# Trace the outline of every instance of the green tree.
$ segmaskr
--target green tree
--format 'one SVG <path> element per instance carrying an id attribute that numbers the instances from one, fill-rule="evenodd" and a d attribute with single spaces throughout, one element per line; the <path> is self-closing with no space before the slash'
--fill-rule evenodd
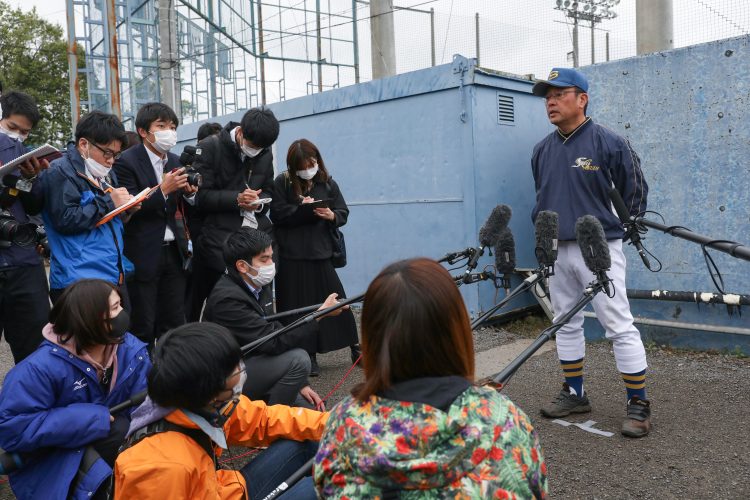
<path id="1" fill-rule="evenodd" d="M 64 144 L 71 135 L 71 121 L 67 53 L 67 41 L 60 26 L 50 23 L 39 17 L 35 9 L 29 12 L 11 8 L 9 4 L 0 0 L 0 78 L 5 92 L 12 90 L 24 92 L 34 97 L 39 105 L 41 119 L 28 140 L 28 144 L 41 144 L 48 142 L 60 146 Z"/>

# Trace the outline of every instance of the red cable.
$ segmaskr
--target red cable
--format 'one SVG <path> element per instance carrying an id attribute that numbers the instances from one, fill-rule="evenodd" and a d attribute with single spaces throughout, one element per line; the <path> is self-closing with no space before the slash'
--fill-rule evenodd
<path id="1" fill-rule="evenodd" d="M 321 401 L 321 405 L 325 403 L 332 394 L 337 391 L 350 375 L 352 371 L 362 358 L 361 354 L 357 359 L 352 365 L 342 378 L 334 387 Z M 320 405 L 317 407 L 320 408 Z"/>
<path id="2" fill-rule="evenodd" d="M 220 460 L 219 461 L 220 464 L 223 464 L 229 462 L 255 454 L 259 453 L 261 449 L 254 448 L 250 450 L 239 455 L 233 456 Z"/>

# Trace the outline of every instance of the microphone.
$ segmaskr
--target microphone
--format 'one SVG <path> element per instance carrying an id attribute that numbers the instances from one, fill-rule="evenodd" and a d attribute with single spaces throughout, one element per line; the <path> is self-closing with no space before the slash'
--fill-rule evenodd
<path id="1" fill-rule="evenodd" d="M 596 277 L 597 281 L 603 285 L 606 292 L 609 296 L 609 279 L 605 272 L 611 268 L 611 259 L 608 246 L 602 225 L 598 219 L 591 215 L 586 215 L 579 218 L 576 223 L 576 231 L 577 241 L 580 248 L 585 265 Z"/>
<path id="2" fill-rule="evenodd" d="M 629 234 L 631 242 L 637 250 L 640 256 L 642 261 L 647 268 L 651 269 L 650 263 L 645 250 L 641 242 L 640 234 L 634 226 L 634 222 L 619 192 L 615 187 L 610 190 L 610 198 L 617 214 Z M 632 232 L 630 230 L 632 226 Z"/>
<path id="3" fill-rule="evenodd" d="M 510 228 L 506 227 L 499 235 L 495 247 L 495 266 L 497 274 L 504 273 L 501 280 L 503 287 L 506 291 L 506 296 L 509 292 L 510 288 L 510 276 L 515 270 L 515 248 L 514 239 Z"/>
<path id="4" fill-rule="evenodd" d="M 558 252 L 558 227 L 559 217 L 556 212 L 544 210 L 538 213 L 535 226 L 535 234 L 536 238 L 535 255 L 539 264 L 547 270 L 547 276 L 554 275 L 554 265 L 556 261 Z"/>
<path id="5" fill-rule="evenodd" d="M 512 211 L 510 207 L 506 205 L 497 205 L 492 211 L 485 223 L 479 231 L 479 238 L 480 246 L 471 256 L 467 264 L 467 269 L 464 275 L 468 278 L 472 270 L 476 268 L 478 263 L 479 258 L 483 255 L 485 248 L 494 246 L 501 231 L 506 228 L 512 215 Z"/>

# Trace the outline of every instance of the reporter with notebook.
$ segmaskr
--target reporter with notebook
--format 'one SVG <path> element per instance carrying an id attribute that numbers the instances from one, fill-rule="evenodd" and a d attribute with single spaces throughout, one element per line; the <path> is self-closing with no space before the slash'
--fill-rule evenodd
<path id="1" fill-rule="evenodd" d="M 22 246 L 0 237 L 0 331 L 10 346 L 16 364 L 36 349 L 42 340 L 42 329 L 46 323 L 49 310 L 47 281 L 43 263 L 33 244 Z M 28 148 L 22 144 L 41 118 L 36 102 L 31 96 L 20 92 L 7 92 L 0 99 L 2 114 L 0 121 L 0 163 L 5 164 L 27 153 Z M 0 210 L 19 224 L 34 222 L 28 218 L 41 212 L 41 188 L 37 178 L 38 173 L 49 166 L 47 162 L 34 159 L 25 161 L 13 174 L 9 174 L 0 179 Z"/>
<path id="2" fill-rule="evenodd" d="M 128 202 L 132 197 L 126 188 L 118 187 L 117 177 L 111 168 L 126 141 L 125 131 L 117 116 L 94 110 L 80 119 L 76 127 L 74 143 L 69 143 L 63 157 L 53 161 L 48 170 L 41 178 L 45 202 L 42 213 L 51 250 L 50 273 L 50 297 L 54 303 L 67 286 L 82 278 L 97 278 L 105 280 L 119 287 L 126 311 L 130 309 L 125 286 L 125 275 L 133 270 L 132 263 L 123 255 L 123 222 L 127 215 L 122 214 L 103 224 L 97 225 L 105 215 Z M 130 210 L 138 209 L 137 205 Z"/>
<path id="3" fill-rule="evenodd" d="M 165 104 L 154 102 L 143 105 L 137 113 L 135 124 L 141 143 L 127 150 L 115 163 L 113 168 L 121 185 L 134 195 L 149 187 L 160 186 L 153 195 L 142 203 L 142 208 L 129 220 L 124 233 L 124 253 L 133 262 L 135 269 L 127 284 L 131 305 L 131 332 L 144 342 L 152 344 L 163 333 L 185 323 L 185 288 L 192 249 L 184 215 L 188 205 L 193 203 L 198 188 L 190 185 L 184 167 L 180 166 L 179 157 L 169 151 L 176 145 L 178 120 L 174 111 Z"/>

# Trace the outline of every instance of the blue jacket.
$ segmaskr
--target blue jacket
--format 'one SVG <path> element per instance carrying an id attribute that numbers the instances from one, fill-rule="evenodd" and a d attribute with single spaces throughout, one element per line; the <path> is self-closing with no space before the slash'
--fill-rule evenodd
<path id="1" fill-rule="evenodd" d="M 34 182 L 31 193 L 18 192 L 17 197 L 8 210 L 19 223 L 30 223 L 28 215 L 37 215 L 41 210 L 41 189 L 40 182 Z M 42 261 L 34 246 L 22 247 L 14 244 L 7 248 L 0 247 L 0 269 L 10 267 L 24 267 L 41 265 Z M 23 143 L 4 134 L 0 133 L 0 163 L 6 163 L 26 153 L 28 149 Z M 14 177 L 18 177 L 16 170 L 16 174 L 9 174 Z M 0 179 L 0 186 L 4 181 Z"/>
<path id="2" fill-rule="evenodd" d="M 612 186 L 617 188 L 631 214 L 635 215 L 646 210 L 648 187 L 640 167 L 640 160 L 627 140 L 589 119 L 566 139 L 556 130 L 546 137 L 535 146 L 531 161 L 536 190 L 536 205 L 531 213 L 534 221 L 539 211 L 548 209 L 559 214 L 559 241 L 571 241 L 576 239 L 575 228 L 576 219 L 584 215 L 593 215 L 599 219 L 608 239 L 621 239 L 624 234 L 622 224 L 614 212 L 609 195 Z"/>
<path id="3" fill-rule="evenodd" d="M 110 428 L 109 407 L 124 401 L 146 388 L 146 378 L 151 365 L 145 344 L 128 333 L 117 351 L 118 372 L 114 389 L 107 395 L 98 380 L 95 368 L 46 339 L 36 351 L 13 368 L 6 376 L 0 396 L 0 447 L 11 452 L 29 452 L 42 448 L 52 448 L 50 452 L 33 459 L 20 469 L 10 474 L 10 483 L 17 499 L 65 499 L 78 470 L 86 445 L 107 436 Z M 72 498 L 86 500 L 113 471 L 100 457 L 79 485 Z"/>
<path id="4" fill-rule="evenodd" d="M 82 278 L 98 278 L 120 285 L 120 266 L 124 274 L 132 273 L 133 267 L 123 254 L 123 223 L 118 216 L 105 224 L 96 227 L 97 222 L 115 207 L 110 195 L 104 192 L 86 177 L 84 160 L 71 142 L 64 157 L 54 160 L 42 177 L 42 184 L 45 202 L 42 214 L 51 250 L 50 273 L 50 289 L 62 289 Z M 109 171 L 112 184 L 117 185 L 117 180 L 113 172 Z"/>

